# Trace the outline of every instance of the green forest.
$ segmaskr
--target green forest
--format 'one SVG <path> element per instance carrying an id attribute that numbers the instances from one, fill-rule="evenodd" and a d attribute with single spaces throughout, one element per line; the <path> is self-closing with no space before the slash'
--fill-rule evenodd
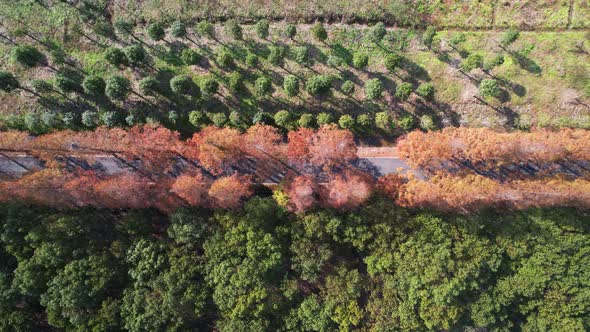
<path id="1" fill-rule="evenodd" d="M 464 331 L 587 331 L 590 325 L 590 214 L 569 209 L 540 209 L 507 213 L 488 211 L 468 216 L 449 215 L 399 208 L 388 200 L 375 197 L 361 210 L 350 212 L 320 209 L 294 214 L 283 209 L 270 197 L 257 196 L 238 211 L 181 209 L 166 217 L 153 210 L 103 210 L 89 209 L 58 211 L 23 205 L 2 205 L 0 227 L 0 331 L 321 331 L 426 331 L 441 330 Z"/>

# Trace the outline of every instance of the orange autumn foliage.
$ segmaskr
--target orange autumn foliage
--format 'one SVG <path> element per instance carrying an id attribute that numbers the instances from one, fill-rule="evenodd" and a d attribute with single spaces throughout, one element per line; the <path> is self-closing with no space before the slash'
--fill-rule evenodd
<path id="1" fill-rule="evenodd" d="M 188 143 L 190 147 L 186 150 L 189 158 L 196 158 L 205 167 L 215 174 L 220 174 L 229 166 L 238 162 L 244 155 L 242 149 L 243 144 L 241 135 L 236 129 L 226 128 L 218 128 L 209 126 L 196 133 Z"/>
<path id="2" fill-rule="evenodd" d="M 311 144 L 309 148 L 310 160 L 314 165 L 335 164 L 343 164 L 357 157 L 357 149 L 353 135 L 350 131 L 339 129 L 336 126 L 324 125 L 312 137 Z"/>
<path id="3" fill-rule="evenodd" d="M 379 192 L 388 197 L 394 200 L 397 200 L 401 189 L 404 184 L 409 180 L 406 177 L 399 174 L 392 173 L 379 177 L 377 181 L 376 188 Z"/>
<path id="4" fill-rule="evenodd" d="M 437 174 L 426 181 L 417 179 L 411 179 L 405 184 L 401 186 L 399 194 L 398 203 L 403 206 L 410 207 L 430 208 L 438 210 L 451 212 L 458 210 L 465 212 L 476 211 L 482 208 L 491 206 L 498 203 L 499 194 L 503 191 L 499 183 L 479 175 L 470 174 L 464 177 L 452 176 L 445 174 Z"/>
<path id="5" fill-rule="evenodd" d="M 245 199 L 253 194 L 252 190 L 250 188 L 250 183 L 251 179 L 247 176 L 234 174 L 230 176 L 222 177 L 214 181 L 209 190 L 208 193 L 213 202 L 214 206 L 226 209 L 230 209 L 239 208 Z"/>
<path id="6" fill-rule="evenodd" d="M 334 176 L 326 185 L 326 190 L 324 200 L 324 204 L 327 206 L 338 209 L 353 209 L 358 207 L 370 197 L 373 191 L 374 185 L 373 178 L 368 174 L 358 171 L 352 171 L 348 170 L 341 174 Z"/>
<path id="7" fill-rule="evenodd" d="M 279 132 L 277 128 L 271 126 L 260 124 L 256 124 L 248 129 L 244 135 L 245 147 L 248 153 L 263 157 L 274 156 L 278 151 L 277 147 L 278 147 L 282 140 L 282 136 Z"/>
<path id="8" fill-rule="evenodd" d="M 301 175 L 294 178 L 286 187 L 286 193 L 289 198 L 289 202 L 292 206 L 292 209 L 298 212 L 306 211 L 318 204 L 319 186 L 315 180 L 308 176 Z"/>
<path id="9" fill-rule="evenodd" d="M 172 185 L 171 190 L 186 201 L 192 206 L 199 206 L 203 207 L 208 205 L 208 191 L 212 182 L 204 178 L 202 174 L 198 174 L 196 175 L 182 175 L 176 178 L 176 179 Z"/>
<path id="10" fill-rule="evenodd" d="M 437 166 L 442 162 L 454 159 L 468 160 L 474 162 L 490 162 L 500 165 L 504 163 L 516 163 L 524 161 L 530 161 L 538 163 L 553 162 L 563 160 L 590 160 L 590 131 L 579 129 L 562 129 L 554 131 L 543 129 L 537 129 L 530 132 L 517 131 L 513 132 L 499 132 L 486 128 L 462 128 L 446 128 L 441 131 L 422 132 L 416 131 L 410 133 L 398 142 L 398 152 L 413 165 L 422 167 Z"/>
<path id="11" fill-rule="evenodd" d="M 590 181 L 586 179 L 569 180 L 561 177 L 524 180 L 500 183 L 479 175 L 470 174 L 465 176 L 456 176 L 445 174 L 438 174 L 427 180 L 411 179 L 401 187 L 398 202 L 401 206 L 420 208 L 430 208 L 442 211 L 452 212 L 460 211 L 466 213 L 474 212 L 489 207 L 502 207 L 516 209 L 523 209 L 535 207 L 567 206 L 587 209 L 590 208 Z"/>
<path id="12" fill-rule="evenodd" d="M 288 134 L 288 147 L 287 154 L 290 160 L 293 161 L 305 162 L 309 157 L 309 148 L 311 144 L 314 133 L 313 129 L 304 128 L 300 128 L 296 131 L 290 131 Z"/>

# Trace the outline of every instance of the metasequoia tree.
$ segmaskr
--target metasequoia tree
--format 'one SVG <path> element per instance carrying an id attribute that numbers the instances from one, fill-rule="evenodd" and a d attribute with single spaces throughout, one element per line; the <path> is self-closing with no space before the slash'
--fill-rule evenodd
<path id="1" fill-rule="evenodd" d="M 308 162 L 317 166 L 331 166 L 340 164 L 344 164 L 357 157 L 356 153 L 357 149 L 351 131 L 338 129 L 336 125 L 325 125 L 316 131 L 306 128 L 300 128 L 299 130 L 289 132 L 287 154 L 290 160 L 297 162 Z"/>
<path id="2" fill-rule="evenodd" d="M 213 182 L 208 192 L 214 206 L 225 209 L 233 209 L 239 207 L 245 199 L 253 194 L 252 190 L 250 188 L 251 180 L 249 176 L 234 174 L 230 176 L 222 177 Z"/>
<path id="3" fill-rule="evenodd" d="M 208 191 L 212 183 L 200 173 L 195 175 L 182 175 L 176 178 L 171 188 L 172 191 L 182 198 L 192 206 L 199 206 L 203 207 L 208 205 L 209 202 L 208 197 Z"/>
<path id="4" fill-rule="evenodd" d="M 244 136 L 245 147 L 249 153 L 256 155 L 261 155 L 259 154 L 274 156 L 279 151 L 278 147 L 282 140 L 282 136 L 279 132 L 278 129 L 272 126 L 261 124 L 256 124 L 248 129 Z"/>
<path id="5" fill-rule="evenodd" d="M 398 199 L 398 196 L 402 187 L 408 180 L 405 176 L 396 173 L 392 173 L 379 177 L 377 180 L 376 188 L 379 192 L 395 201 Z"/>
<path id="6" fill-rule="evenodd" d="M 286 193 L 289 198 L 289 202 L 291 207 L 294 211 L 301 212 L 308 210 L 317 205 L 320 191 L 320 188 L 316 180 L 308 176 L 302 175 L 294 178 L 286 187 Z"/>
<path id="7" fill-rule="evenodd" d="M 191 140 L 189 140 L 189 149 L 186 151 L 189 157 L 198 159 L 202 165 L 215 174 L 221 174 L 227 166 L 234 164 L 243 157 L 242 145 L 243 147 L 242 137 L 236 129 L 226 128 L 218 128 L 209 126 L 194 134 Z"/>
<path id="8" fill-rule="evenodd" d="M 353 209 L 358 207 L 370 197 L 373 191 L 374 181 L 370 175 L 359 171 L 346 170 L 341 174 L 336 175 L 326 184 L 326 191 L 324 199 L 324 204 L 327 206 L 338 209 Z"/>
<path id="9" fill-rule="evenodd" d="M 322 165 L 343 164 L 357 157 L 357 149 L 353 135 L 350 131 L 338 129 L 335 125 L 324 125 L 312 137 L 311 143 L 309 147 L 309 151 L 310 161 L 317 165 Z"/>
<path id="10" fill-rule="evenodd" d="M 311 144 L 313 135 L 314 135 L 314 130 L 307 128 L 300 128 L 295 131 L 289 131 L 288 136 L 288 144 L 287 155 L 291 161 L 304 161 L 309 155 L 309 148 Z"/>

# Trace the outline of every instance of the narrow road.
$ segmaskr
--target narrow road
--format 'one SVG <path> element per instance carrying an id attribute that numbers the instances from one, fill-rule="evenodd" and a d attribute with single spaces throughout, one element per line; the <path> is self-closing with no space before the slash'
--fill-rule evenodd
<path id="1" fill-rule="evenodd" d="M 375 177 L 393 173 L 413 174 L 420 179 L 424 177 L 420 170 L 413 169 L 402 159 L 398 155 L 394 147 L 361 147 L 357 150 L 359 159 L 353 164 L 358 168 L 369 173 Z M 45 168 L 44 162 L 31 155 L 22 153 L 0 153 L 0 179 L 3 178 L 7 180 L 19 178 L 29 173 L 38 171 Z M 93 164 L 82 163 L 89 167 L 93 168 L 108 175 L 112 175 L 130 171 L 129 167 L 113 156 L 105 154 L 92 155 Z M 275 174 L 271 178 L 270 182 L 279 182 L 285 174 Z M 75 156 L 68 156 L 74 161 L 78 158 Z M 81 165 L 79 162 L 72 165 Z"/>

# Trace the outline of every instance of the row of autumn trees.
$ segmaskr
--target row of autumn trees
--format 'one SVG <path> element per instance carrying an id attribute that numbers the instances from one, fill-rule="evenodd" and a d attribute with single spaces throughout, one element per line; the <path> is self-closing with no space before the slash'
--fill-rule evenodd
<path id="1" fill-rule="evenodd" d="M 135 127 L 129 130 L 101 128 L 92 132 L 61 131 L 33 138 L 25 133 L 13 131 L 0 133 L 0 150 L 7 153 L 24 152 L 45 161 L 46 168 L 15 179 L 3 181 L 0 185 L 3 200 L 30 200 L 40 204 L 60 207 L 93 206 L 111 208 L 139 208 L 154 207 L 168 212 L 182 206 L 233 208 L 240 206 L 243 200 L 253 194 L 253 185 L 264 181 L 276 164 L 286 172 L 287 193 L 294 197 L 292 205 L 299 210 L 310 208 L 318 202 L 337 208 L 356 208 L 371 195 L 374 179 L 370 176 L 347 165 L 356 157 L 356 147 L 351 133 L 331 126 L 324 126 L 318 130 L 304 129 L 289 133 L 288 145 L 282 144 L 283 138 L 276 128 L 264 125 L 255 125 L 242 134 L 235 129 L 211 127 L 205 128 L 188 140 L 181 140 L 178 134 L 167 129 L 153 126 Z M 123 162 L 130 170 L 112 176 L 93 168 L 78 167 L 73 171 L 66 167 L 66 161 L 76 159 L 76 166 L 87 162 L 91 164 L 100 156 L 109 156 Z M 240 163 L 252 160 L 257 164 L 250 174 L 238 174 Z M 318 174 L 327 174 L 328 179 L 320 191 Z M 180 172 L 174 173 L 180 162 L 185 165 Z M 132 163 L 139 158 L 140 164 Z M 307 196 L 300 191 L 306 190 Z"/>
<path id="2" fill-rule="evenodd" d="M 393 196 L 401 205 L 431 208 L 450 212 L 460 210 L 467 212 L 479 210 L 491 206 L 518 209 L 542 206 L 573 206 L 581 208 L 590 208 L 590 182 L 588 178 L 590 155 L 590 131 L 569 129 L 552 130 L 534 130 L 530 132 L 500 132 L 485 128 L 447 128 L 436 132 L 412 132 L 399 141 L 397 147 L 398 153 L 412 165 L 419 168 L 430 176 L 427 181 L 418 179 L 398 180 Z M 537 172 L 524 177 L 520 172 L 512 173 L 501 181 L 495 180 L 486 172 L 503 169 L 507 166 L 516 166 L 517 170 L 520 165 L 534 165 Z M 551 173 L 561 165 L 568 162 L 576 165 L 581 171 L 579 176 Z"/>
<path id="3" fill-rule="evenodd" d="M 500 182 L 480 174 L 444 172 L 445 162 L 465 157 L 474 162 L 487 162 L 492 166 L 501 162 L 516 162 L 523 158 L 540 163 L 570 158 L 585 162 L 589 161 L 587 133 L 579 130 L 543 131 L 528 133 L 499 133 L 485 129 L 451 129 L 436 133 L 412 133 L 399 143 L 399 152 L 423 170 L 434 169 L 426 179 L 406 174 L 390 174 L 377 178 L 353 166 L 357 148 L 350 132 L 326 125 L 318 130 L 305 129 L 289 132 L 287 145 L 283 143 L 283 137 L 274 127 L 257 124 L 244 133 L 228 128 L 207 127 L 187 140 L 180 139 L 177 133 L 164 128 L 151 126 L 135 127 L 129 130 L 101 128 L 93 132 L 62 131 L 33 138 L 22 132 L 5 132 L 0 135 L 0 150 L 7 152 L 25 152 L 46 161 L 46 168 L 17 179 L 1 182 L 2 199 L 31 200 L 40 204 L 65 207 L 90 206 L 113 208 L 137 208 L 154 207 L 167 212 L 183 206 L 236 208 L 255 191 L 255 185 L 282 171 L 283 178 L 274 195 L 279 204 L 294 211 L 305 211 L 321 206 L 339 209 L 355 209 L 366 201 L 376 192 L 387 195 L 401 206 L 469 212 L 492 206 L 519 209 L 538 206 L 561 206 L 590 207 L 590 183 L 585 175 L 577 178 L 561 176 L 532 176 Z M 130 171 L 112 175 L 86 168 L 72 170 L 65 167 L 66 156 L 91 163 L 100 155 L 109 155 L 128 164 Z M 245 170 L 239 165 L 254 161 L 253 169 Z M 180 161 L 184 166 L 178 171 Z"/>
<path id="4" fill-rule="evenodd" d="M 570 160 L 575 161 L 590 161 L 590 131 L 581 129 L 564 129 L 556 130 L 538 129 L 527 132 L 522 131 L 500 132 L 487 128 L 446 128 L 440 131 L 427 132 L 415 131 L 410 133 L 397 143 L 399 155 L 415 166 L 425 168 L 439 168 L 446 163 L 454 161 L 468 161 L 472 163 L 484 163 L 491 168 L 500 166 L 504 164 L 517 164 L 523 162 L 532 162 L 540 165 Z"/>

